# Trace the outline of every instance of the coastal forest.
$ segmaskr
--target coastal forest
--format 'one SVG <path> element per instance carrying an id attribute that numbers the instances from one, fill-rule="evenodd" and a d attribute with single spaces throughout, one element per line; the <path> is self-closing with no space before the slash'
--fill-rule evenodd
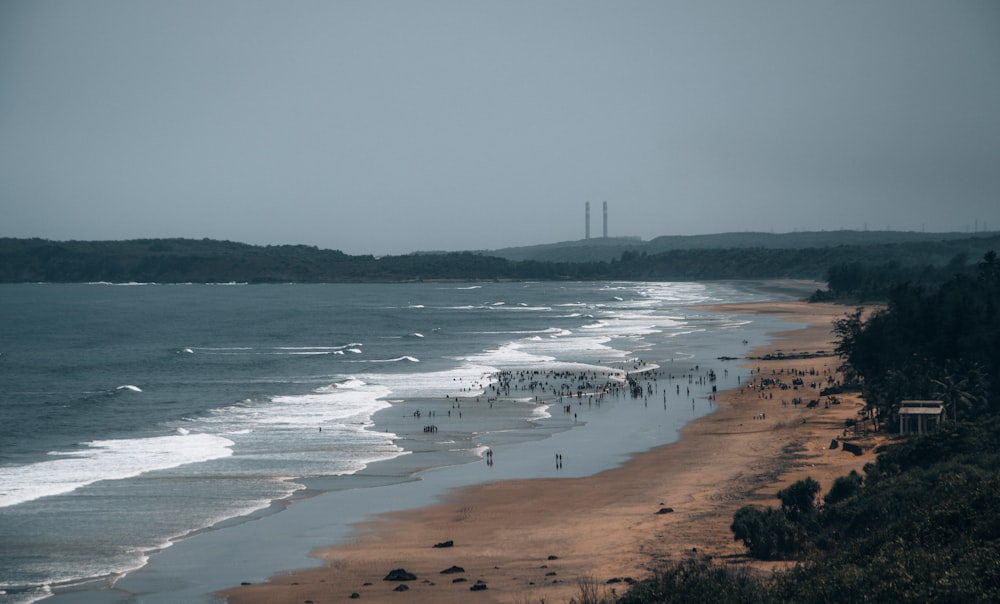
<path id="1" fill-rule="evenodd" d="M 694 559 L 662 568 L 651 579 L 640 581 L 614 602 L 625 604 L 700 602 L 737 603 L 1000 602 L 1000 260 L 990 251 L 971 271 L 962 272 L 934 288 L 900 282 L 892 287 L 885 304 L 865 318 L 859 308 L 834 323 L 843 372 L 862 393 L 872 415 L 885 430 L 894 431 L 894 414 L 901 399 L 932 399 L 944 401 L 947 418 L 941 430 L 884 445 L 862 471 L 838 478 L 825 493 L 817 481 L 808 477 L 776 493 L 775 507 L 745 506 L 736 512 L 730 529 L 752 558 L 795 561 L 792 569 L 766 576 Z"/>
<path id="2" fill-rule="evenodd" d="M 401 282 L 425 280 L 640 280 L 679 281 L 729 279 L 804 279 L 830 282 L 830 296 L 866 299 L 886 295 L 885 283 L 946 278 L 990 250 L 1000 248 L 1000 233 L 985 233 L 958 237 L 953 234 L 841 233 L 799 233 L 792 236 L 735 234 L 684 238 L 622 244 L 598 239 L 495 252 L 439 252 L 377 257 L 300 245 L 259 246 L 207 239 L 144 239 L 121 241 L 56 241 L 41 239 L 0 238 L 0 283 L 48 282 L 177 283 L 308 283 Z M 875 264 L 883 274 L 871 273 Z"/>

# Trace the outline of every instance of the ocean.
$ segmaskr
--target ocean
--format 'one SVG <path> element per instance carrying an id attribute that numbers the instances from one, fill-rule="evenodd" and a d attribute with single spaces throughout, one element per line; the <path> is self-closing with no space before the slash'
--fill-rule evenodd
<path id="1" fill-rule="evenodd" d="M 485 450 L 517 450 L 573 433 L 590 444 L 568 469 L 527 462 L 500 467 L 482 479 L 591 473 L 622 463 L 628 454 L 672 441 L 685 423 L 712 410 L 711 390 L 735 385 L 743 371 L 732 361 L 773 331 L 792 328 L 774 318 L 716 313 L 699 307 L 706 304 L 792 299 L 795 293 L 758 282 L 660 283 L 606 282 L 447 283 L 287 285 L 29 284 L 0 286 L 0 602 L 66 601 L 155 602 L 159 586 L 122 590 L 169 553 L 236 534 L 252 520 L 292 513 L 289 503 L 342 493 L 361 500 L 385 485 L 419 481 L 427 470 L 483 464 Z M 605 383 L 622 384 L 624 374 L 655 369 L 636 397 L 625 389 L 594 404 L 593 393 Z M 624 436 L 597 431 L 603 419 L 637 413 L 636 429 Z M 279 570 L 266 557 L 258 560 L 260 574 Z M 363 508 L 340 519 L 349 524 L 375 508 Z M 654 422 L 643 419 L 651 406 L 658 411 Z M 319 543 L 332 544 L 336 536 L 319 534 Z"/>

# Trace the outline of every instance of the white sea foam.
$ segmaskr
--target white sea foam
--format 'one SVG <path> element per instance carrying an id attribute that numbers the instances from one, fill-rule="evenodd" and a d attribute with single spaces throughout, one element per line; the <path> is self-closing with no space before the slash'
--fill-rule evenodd
<path id="1" fill-rule="evenodd" d="M 18 466 L 0 467 L 0 508 L 44 497 L 68 493 L 85 486 L 103 480 L 117 480 L 136 476 L 149 472 L 229 456 L 233 442 L 225 438 L 206 434 L 177 434 L 168 436 L 112 440 L 98 440 L 82 443 L 82 449 L 49 452 L 56 459 Z"/>
<path id="2" fill-rule="evenodd" d="M 133 385 L 121 385 L 116 388 L 116 390 L 127 390 L 135 392 L 142 392 L 141 388 L 137 386 Z"/>
<path id="3" fill-rule="evenodd" d="M 365 380 L 376 381 L 391 391 L 393 397 L 414 398 L 422 398 L 452 396 L 472 396 L 483 394 L 491 380 L 491 376 L 497 372 L 497 367 L 478 363 L 467 363 L 452 369 L 434 372 L 407 373 L 365 374 L 358 376 Z"/>
<path id="4" fill-rule="evenodd" d="M 273 396 L 265 400 L 234 405 L 217 409 L 211 416 L 197 420 L 212 426 L 214 431 L 223 431 L 229 435 L 282 427 L 293 427 L 297 429 L 306 426 L 312 428 L 332 426 L 357 426 L 369 423 L 372 413 L 390 404 L 383 399 L 391 392 L 388 388 L 367 383 L 363 379 L 350 378 L 343 381 L 320 387 L 311 392 L 303 394 Z"/>
<path id="5" fill-rule="evenodd" d="M 182 349 L 183 352 L 190 354 L 221 355 L 274 355 L 305 356 L 342 354 L 345 352 L 361 353 L 360 347 L 364 344 L 352 342 L 348 344 L 333 346 L 326 345 L 312 346 L 279 346 L 258 348 L 247 346 L 215 347 L 187 347 Z"/>
<path id="6" fill-rule="evenodd" d="M 391 390 L 383 385 L 369 383 L 360 378 L 350 378 L 301 394 L 283 395 L 217 409 L 210 416 L 197 420 L 209 429 L 229 435 L 235 442 L 235 461 L 248 460 L 300 476 L 349 474 L 362 470 L 370 463 L 406 454 L 395 442 L 396 434 L 369 430 L 373 413 L 391 404 L 386 399 Z"/>
<path id="7" fill-rule="evenodd" d="M 387 359 L 371 359 L 348 361 L 352 363 L 392 363 L 405 361 L 417 363 L 421 361 L 418 358 L 406 355 Z"/>

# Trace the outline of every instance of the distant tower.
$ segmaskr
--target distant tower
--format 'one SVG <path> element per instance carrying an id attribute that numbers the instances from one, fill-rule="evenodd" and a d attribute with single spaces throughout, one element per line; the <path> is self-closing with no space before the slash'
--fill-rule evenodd
<path id="1" fill-rule="evenodd" d="M 607 201 L 603 201 L 603 237 L 606 238 L 608 237 L 608 214 Z"/>
<path id="2" fill-rule="evenodd" d="M 588 200 L 585 205 L 585 238 L 589 240 L 590 238 L 590 204 Z"/>

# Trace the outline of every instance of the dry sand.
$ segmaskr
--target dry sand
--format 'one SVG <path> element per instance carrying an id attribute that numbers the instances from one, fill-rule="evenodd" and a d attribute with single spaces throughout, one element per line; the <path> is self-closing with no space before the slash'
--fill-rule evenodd
<path id="1" fill-rule="evenodd" d="M 450 602 L 559 603 L 579 596 L 581 579 L 601 589 L 624 591 L 625 583 L 607 583 L 608 579 L 643 578 L 663 560 L 709 559 L 722 564 L 748 563 L 741 543 L 734 542 L 729 527 L 735 510 L 746 504 L 777 506 L 776 491 L 810 475 L 827 491 L 835 479 L 874 459 L 870 451 L 858 456 L 830 446 L 832 439 L 842 435 L 846 418 L 854 418 L 863 404 L 854 397 L 842 397 L 840 405 L 792 405 L 792 398 L 819 399 L 818 390 L 807 386 L 832 374 L 839 363 L 833 351 L 831 321 L 850 310 L 837 305 L 771 302 L 722 306 L 728 312 L 776 314 L 788 320 L 811 324 L 808 328 L 776 334 L 771 345 L 754 350 L 741 364 L 790 384 L 792 370 L 816 373 L 803 377 L 807 387 L 799 391 L 738 389 L 718 393 L 718 411 L 686 426 L 679 441 L 636 455 L 623 466 L 584 478 L 513 480 L 456 489 L 438 505 L 382 516 L 359 527 L 351 543 L 318 552 L 326 566 L 276 577 L 266 584 L 236 588 L 224 593 L 230 604 L 328 602 L 348 601 L 355 591 L 363 602 Z M 402 583 L 382 580 L 390 570 L 404 568 L 417 576 L 403 593 L 393 590 Z M 780 352 L 807 357 L 760 361 L 765 354 Z M 464 573 L 440 574 L 453 565 L 464 568 Z M 469 588 L 480 580 L 488 589 L 472 592 Z M 432 547 L 450 539 L 454 547 Z"/>

